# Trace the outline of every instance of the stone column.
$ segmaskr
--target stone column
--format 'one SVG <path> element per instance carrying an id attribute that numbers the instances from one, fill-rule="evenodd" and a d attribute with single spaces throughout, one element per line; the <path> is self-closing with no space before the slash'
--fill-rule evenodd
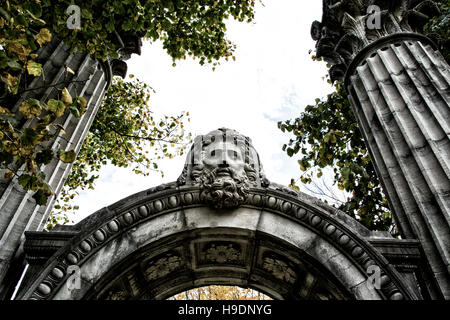
<path id="1" fill-rule="evenodd" d="M 393 212 L 402 237 L 420 240 L 426 262 L 421 275 L 424 288 L 432 299 L 450 299 L 450 108 L 450 69 L 434 42 L 420 33 L 431 17 L 439 14 L 438 1 L 370 1 L 375 4 L 379 3 L 381 11 L 374 11 L 357 0 L 339 1 L 325 0 L 322 22 L 314 22 L 311 31 L 313 39 L 317 41 L 317 55 L 332 65 L 330 75 L 332 80 L 344 80 L 350 101 Z"/>
<path id="2" fill-rule="evenodd" d="M 78 120 L 68 110 L 58 123 L 63 127 L 66 133 L 49 143 L 54 149 L 73 150 L 78 153 L 111 81 L 113 75 L 126 76 L 126 64 L 123 60 L 128 59 L 132 53 L 140 53 L 141 40 L 135 35 L 128 35 L 121 37 L 117 34 L 118 41 L 121 45 L 120 58 L 101 63 L 84 53 L 78 53 L 70 54 L 70 50 L 59 39 L 55 39 L 38 51 L 38 61 L 43 64 L 43 75 L 34 79 L 13 106 L 12 111 L 17 113 L 18 108 L 23 101 L 28 98 L 33 98 L 43 101 L 56 97 L 58 91 L 66 86 L 71 95 L 84 97 L 88 103 L 86 113 Z M 0 173 L 0 299 L 9 299 L 25 265 L 23 251 L 24 231 L 41 231 L 47 220 L 56 198 L 70 172 L 71 165 L 55 159 L 41 170 L 46 174 L 46 181 L 56 193 L 48 199 L 46 206 L 39 206 L 32 197 L 33 192 L 24 191 L 15 178 L 11 180 L 5 180 L 3 172 Z M 23 122 L 23 128 L 32 125 L 32 120 Z M 70 68 L 74 73 L 67 72 L 66 66 Z"/>

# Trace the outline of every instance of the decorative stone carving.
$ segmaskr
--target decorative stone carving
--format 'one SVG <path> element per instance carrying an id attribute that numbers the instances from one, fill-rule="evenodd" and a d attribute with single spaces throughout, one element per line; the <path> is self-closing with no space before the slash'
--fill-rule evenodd
<path id="1" fill-rule="evenodd" d="M 42 64 L 42 75 L 33 79 L 27 86 L 27 90 L 12 104 L 12 111 L 17 113 L 18 107 L 25 99 L 34 98 L 44 102 L 59 95 L 65 85 L 72 96 L 82 96 L 87 102 L 87 109 L 84 115 L 78 120 L 67 110 L 61 122 L 61 128 L 65 133 L 63 138 L 55 132 L 55 139 L 45 147 L 58 148 L 65 150 L 74 150 L 78 153 L 100 105 L 114 75 L 125 77 L 127 70 L 126 60 L 134 53 L 140 54 L 143 34 L 134 32 L 119 32 L 115 32 L 116 39 L 111 39 L 118 45 L 118 59 L 109 58 L 105 61 L 97 61 L 86 53 L 78 52 L 73 53 L 62 41 L 55 36 L 51 41 L 37 51 L 38 56 L 35 60 Z M 28 231 L 39 231 L 43 229 L 57 196 L 70 172 L 71 166 L 55 159 L 43 168 L 46 177 L 46 181 L 55 192 L 49 199 L 46 206 L 39 206 L 31 197 L 33 192 L 26 192 L 19 184 L 16 178 L 11 180 L 3 178 L 4 174 L 0 173 L 0 299 L 7 298 L 13 293 L 15 282 L 19 280 L 25 265 L 22 248 L 23 232 Z M 32 125 L 32 122 L 20 118 L 20 113 L 16 117 L 24 128 Z M 67 66 L 74 72 L 66 73 Z"/>
<path id="2" fill-rule="evenodd" d="M 347 68 L 358 53 L 368 45 L 381 38 L 398 33 L 422 32 L 424 26 L 431 18 L 439 13 L 439 9 L 435 1 L 428 1 L 398 0 L 388 1 L 366 0 L 324 0 L 322 22 L 314 21 L 311 27 L 311 36 L 316 42 L 316 54 L 318 58 L 322 57 L 326 61 L 331 64 L 330 75 L 332 81 L 343 79 Z M 375 16 L 379 14 L 380 26 L 367 27 Z M 378 12 L 374 11 L 374 5 L 382 10 Z"/>
<path id="3" fill-rule="evenodd" d="M 224 208 L 237 207 L 245 202 L 249 192 L 249 187 L 268 186 L 268 181 L 265 177 L 262 168 L 257 152 L 253 147 L 249 138 L 244 136 L 233 130 L 222 128 L 211 132 L 203 136 L 197 136 L 189 154 L 182 174 L 178 180 L 179 185 L 191 184 L 200 186 L 200 200 L 215 208 Z"/>
<path id="4" fill-rule="evenodd" d="M 332 80 L 343 79 L 350 103 L 359 125 L 403 239 L 418 239 L 426 256 L 427 268 L 423 268 L 421 276 L 430 297 L 434 299 L 450 298 L 450 273 L 448 267 L 450 263 L 450 162 L 450 126 L 450 68 L 430 38 L 422 34 L 424 25 L 433 17 L 439 14 L 438 1 L 403 0 L 389 1 L 368 1 L 352 0 L 340 1 L 324 0 L 322 22 L 313 22 L 311 34 L 316 41 L 317 55 L 331 64 L 330 75 Z M 378 25 L 373 25 L 372 18 L 380 17 Z M 393 293 L 386 296 L 397 298 Z"/>
<path id="5" fill-rule="evenodd" d="M 207 261 L 215 263 L 215 262 L 220 263 L 231 263 L 239 261 L 241 252 L 234 248 L 232 244 L 211 244 L 204 254 Z"/>
<path id="6" fill-rule="evenodd" d="M 125 299 L 128 295 L 126 292 L 122 291 L 115 291 L 111 290 L 106 294 L 104 299 L 107 300 L 125 300 Z"/>
<path id="7" fill-rule="evenodd" d="M 266 256 L 263 260 L 262 268 L 267 271 L 271 273 L 276 278 L 289 283 L 294 284 L 297 278 L 297 275 L 293 269 L 287 263 L 283 261 L 279 258 L 274 256 Z"/>
<path id="8" fill-rule="evenodd" d="M 320 260 L 321 252 L 332 252 L 313 247 L 320 243 L 343 254 L 339 260 L 348 262 L 336 268 L 346 275 L 350 267 L 363 273 L 358 276 L 361 282 L 369 265 L 377 265 L 388 277 L 381 289 L 375 294 L 384 299 L 416 299 L 417 295 L 409 290 L 408 286 L 401 277 L 367 241 L 372 233 L 338 210 L 299 192 L 293 192 L 275 184 L 269 185 L 263 174 L 256 152 L 247 140 L 242 149 L 236 150 L 234 142 L 243 137 L 235 133 L 230 148 L 212 143 L 213 148 L 207 149 L 210 144 L 199 144 L 193 147 L 189 156 L 193 160 L 187 162 L 178 186 L 174 188 L 174 184 L 163 185 L 136 194 L 98 211 L 75 226 L 60 228 L 48 233 L 28 233 L 25 247 L 32 272 L 18 295 L 18 299 L 58 299 L 65 294 L 63 288 L 67 276 L 59 270 L 66 270 L 67 266 L 75 264 L 90 274 L 91 266 L 101 259 L 107 265 L 99 275 L 108 273 L 109 265 L 116 265 L 119 255 L 100 257 L 111 253 L 105 248 L 114 248 L 120 242 L 120 255 L 132 255 L 136 244 L 142 245 L 149 236 L 157 249 L 165 246 L 172 248 L 170 252 L 156 254 L 152 249 L 143 256 L 136 257 L 136 267 L 128 270 L 139 276 L 125 287 L 133 299 L 142 293 L 143 288 L 139 288 L 137 284 L 149 281 L 163 287 L 173 279 L 191 279 L 195 276 L 214 275 L 223 279 L 233 270 L 237 276 L 247 278 L 243 274 L 252 270 L 255 260 L 259 268 L 273 275 L 285 287 L 299 284 L 298 278 L 301 273 L 298 261 L 286 255 L 280 256 L 273 253 L 255 256 L 255 252 L 260 252 L 254 246 L 260 242 L 261 236 L 268 231 L 269 225 L 262 223 L 253 224 L 259 215 L 264 215 L 263 220 L 270 221 L 279 226 L 273 229 L 270 238 L 283 238 L 294 236 L 290 231 L 285 234 L 285 230 L 309 230 L 325 241 L 313 241 L 308 247 L 309 254 Z M 201 180 L 196 180 L 205 168 L 202 162 L 194 166 L 193 156 L 214 150 L 232 150 L 243 155 L 236 166 L 248 175 L 244 168 L 247 164 L 254 169 L 250 175 L 246 208 L 239 209 L 243 214 L 244 220 L 239 219 L 241 215 L 219 215 L 211 217 L 215 213 L 199 195 L 206 190 Z M 84 295 L 97 298 L 97 288 L 90 286 L 96 281 L 87 280 Z M 40 256 L 47 237 L 53 251 L 35 263 L 35 256 Z M 75 232 L 64 238 L 67 243 L 54 248 L 54 239 L 61 238 L 60 234 L 68 231 Z M 166 242 L 167 237 L 172 237 L 190 253 L 175 249 Z M 236 230 L 245 230 L 245 239 L 236 238 Z M 227 139 L 223 135 L 227 129 L 217 131 L 218 139 Z M 234 231 L 231 238 L 223 233 L 225 228 Z M 185 243 L 180 237 L 189 237 L 191 243 Z M 110 281 L 105 279 L 104 285 L 109 287 Z M 70 297 L 75 299 L 82 298 L 82 293 L 76 297 Z M 190 236 L 200 236 L 195 241 Z M 46 261 L 54 253 L 52 261 Z M 300 238 L 299 246 L 305 245 Z M 352 275 L 345 281 L 352 281 Z M 251 224 L 257 227 L 248 229 Z M 104 293 L 112 289 L 107 287 Z"/>
<path id="9" fill-rule="evenodd" d="M 165 255 L 161 257 L 156 260 L 152 260 L 147 266 L 144 272 L 145 275 L 148 280 L 155 280 L 165 276 L 177 269 L 182 265 L 183 261 L 181 257 L 177 255 L 169 253 L 170 254 Z"/>

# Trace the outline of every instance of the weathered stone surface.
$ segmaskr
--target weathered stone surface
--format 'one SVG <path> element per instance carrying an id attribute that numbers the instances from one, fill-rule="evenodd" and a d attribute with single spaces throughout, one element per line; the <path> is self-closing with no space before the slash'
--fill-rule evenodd
<path id="1" fill-rule="evenodd" d="M 332 81 L 344 78 L 347 69 L 357 55 L 379 39 L 402 33 L 421 33 L 425 24 L 433 17 L 439 14 L 438 1 L 416 1 L 410 0 L 376 1 L 344 0 L 340 1 L 332 0 L 323 0 L 323 11 L 322 22 L 314 21 L 311 27 L 311 36 L 316 42 L 316 52 L 318 58 L 322 58 L 332 65 L 330 75 Z"/>
<path id="2" fill-rule="evenodd" d="M 50 143 L 56 148 L 79 151 L 88 129 L 93 120 L 109 82 L 104 69 L 98 62 L 83 54 L 69 54 L 69 51 L 60 40 L 54 39 L 50 44 L 40 50 L 38 59 L 45 62 L 42 66 L 46 81 L 42 76 L 34 79 L 30 85 L 29 89 L 17 102 L 13 111 L 17 109 L 23 100 L 32 97 L 45 101 L 57 95 L 57 89 L 53 87 L 45 88 L 46 85 L 59 83 L 63 80 L 76 81 L 67 86 L 71 95 L 83 96 L 88 103 L 86 112 L 79 121 L 68 111 L 60 125 L 67 131 L 64 137 L 59 137 Z M 4 180 L 1 173 L 0 185 L 0 291 L 2 296 L 6 295 L 11 284 L 10 277 L 17 278 L 21 271 L 15 270 L 17 274 L 8 276 L 9 265 L 16 259 L 23 259 L 20 247 L 24 230 L 42 230 L 55 200 L 55 196 L 50 197 L 47 206 L 38 206 L 32 198 L 32 192 L 25 192 L 15 179 L 8 181 Z M 54 160 L 43 168 L 48 183 L 52 188 L 58 194 L 70 170 L 71 166 L 60 161 Z M 70 74 L 68 80 L 65 70 L 66 65 L 74 71 L 75 75 Z M 24 128 L 31 125 L 31 119 L 24 124 Z M 15 265 L 16 269 L 21 267 Z"/>
<path id="3" fill-rule="evenodd" d="M 434 16 L 439 14 L 438 1 L 337 1 L 325 0 L 322 22 L 313 22 L 312 36 L 317 42 L 317 55 L 333 65 L 330 71 L 332 80 L 344 79 L 349 99 L 355 114 L 400 230 L 404 238 L 418 239 L 425 253 L 427 267 L 422 269 L 429 297 L 450 299 L 450 97 L 450 68 L 431 40 L 421 34 L 424 25 Z M 379 26 L 370 25 L 369 20 L 376 17 L 369 5 L 377 5 L 381 9 Z"/>
<path id="4" fill-rule="evenodd" d="M 178 179 L 178 185 L 192 184 L 200 186 L 200 197 L 202 201 L 209 204 L 218 209 L 236 207 L 242 204 L 246 201 L 250 188 L 269 184 L 263 171 L 258 155 L 251 142 L 250 138 L 244 136 L 233 130 L 222 128 L 201 136 L 197 136 L 193 145 L 187 157 L 186 163 L 181 176 Z"/>
<path id="5" fill-rule="evenodd" d="M 185 167 L 181 184 L 170 183 L 135 194 L 95 213 L 76 225 L 61 227 L 50 233 L 27 233 L 26 248 L 31 271 L 18 295 L 18 299 L 163 299 L 186 289 L 209 284 L 228 284 L 256 288 L 275 298 L 284 299 L 420 299 L 418 291 L 411 288 L 416 283 L 405 279 L 368 240 L 374 234 L 339 211 L 311 197 L 267 181 L 262 183 L 261 163 L 257 162 L 254 166 L 257 174 L 242 203 L 218 208 L 216 204 L 201 197 L 205 185 L 195 179 L 206 167 L 201 167 L 197 174 L 191 170 L 199 167 Z M 233 160 L 226 156 L 218 162 L 210 161 L 206 170 L 244 166 L 246 157 L 237 157 Z M 368 266 L 376 266 L 384 276 L 384 287 L 376 288 L 367 286 Z M 69 266 L 80 268 L 82 286 L 76 290 L 65 285 L 70 279 L 66 271 Z M 249 148 L 236 149 L 232 145 L 216 144 L 213 150 L 226 155 L 227 149 L 249 155 Z M 45 256 L 36 263 L 40 246 L 56 253 L 51 257 Z M 74 236 L 61 244 L 68 232 L 73 232 Z M 395 239 L 389 238 L 391 248 L 396 248 Z M 382 241 L 377 233 L 373 240 Z M 219 130 L 221 139 L 226 130 Z M 390 250 L 398 256 L 403 253 Z M 254 149 L 254 159 L 259 159 Z"/>
<path id="6" fill-rule="evenodd" d="M 73 150 L 78 153 L 95 116 L 113 75 L 126 75 L 126 64 L 123 60 L 128 59 L 132 53 L 140 53 L 141 40 L 137 35 L 130 33 L 121 35 L 117 34 L 118 40 L 123 45 L 119 52 L 119 58 L 112 61 L 102 62 L 97 61 L 86 54 L 78 53 L 70 54 L 70 50 L 55 36 L 52 41 L 38 51 L 37 61 L 43 64 L 42 76 L 34 78 L 28 86 L 26 92 L 18 99 L 11 112 L 17 112 L 19 106 L 26 98 L 34 98 L 44 102 L 59 95 L 58 91 L 66 86 L 71 96 L 81 96 L 85 98 L 88 104 L 85 114 L 78 121 L 68 110 L 59 123 L 66 133 L 49 142 L 52 148 L 59 148 L 63 150 Z M 32 196 L 33 192 L 25 192 L 15 178 L 7 181 L 3 178 L 4 174 L 0 173 L 0 299 L 7 298 L 24 268 L 23 243 L 25 231 L 34 231 L 43 229 L 57 196 L 61 189 L 70 171 L 72 166 L 55 159 L 42 169 L 46 177 L 46 181 L 56 193 L 49 198 L 46 206 L 38 206 Z M 24 128 L 33 125 L 32 120 L 22 121 Z M 66 72 L 66 67 L 70 68 L 75 74 Z"/>
<path id="7" fill-rule="evenodd" d="M 422 52 L 438 61 L 438 55 L 430 45 L 417 41 L 398 40 L 392 44 L 386 44 L 376 50 L 349 75 L 349 86 L 350 100 L 355 110 L 362 110 L 360 121 L 366 136 L 370 142 L 369 147 L 393 206 L 399 227 L 405 237 L 418 238 L 424 248 L 432 272 L 440 275 L 436 282 L 443 297 L 450 298 L 450 274 L 448 268 L 450 261 L 450 180 L 450 173 L 448 164 L 450 145 L 448 124 L 450 119 L 450 111 L 448 107 L 450 102 L 449 67 L 442 61 L 434 67 L 447 78 L 447 88 L 443 90 L 433 85 L 433 75 L 426 70 L 415 52 Z"/>
<path id="8" fill-rule="evenodd" d="M 131 224 L 119 224 L 117 232 L 102 231 L 103 239 L 95 241 L 98 230 L 107 230 L 110 221 L 120 221 L 122 217 L 143 205 L 141 201 L 122 211 L 117 211 L 105 220 L 101 212 L 90 218 L 90 225 L 84 224 L 83 231 L 67 243 L 67 249 L 61 249 L 42 267 L 38 266 L 39 272 L 35 272 L 35 278 L 27 283 L 18 298 L 84 299 L 126 298 L 163 298 L 175 293 L 179 290 L 199 284 L 239 284 L 258 288 L 277 298 L 298 298 L 306 296 L 310 299 L 341 299 L 350 298 L 379 299 L 390 298 L 381 291 L 373 292 L 364 291 L 353 297 L 354 287 L 366 280 L 364 255 L 368 254 L 392 280 L 400 277 L 381 255 L 359 233 L 352 233 L 347 226 L 322 209 L 291 199 L 290 204 L 295 207 L 302 205 L 309 207 L 308 211 L 321 219 L 320 225 L 313 223 L 314 219 L 300 219 L 284 214 L 283 208 L 266 210 L 252 205 L 245 205 L 240 208 L 219 210 L 203 206 L 198 198 L 189 208 L 167 208 L 163 211 L 147 217 L 138 218 Z M 144 291 L 149 285 L 122 294 L 108 293 L 109 287 L 113 282 L 111 277 L 118 279 L 138 278 L 153 283 L 151 292 Z M 81 290 L 69 290 L 65 284 L 68 278 L 56 279 L 52 276 L 55 268 L 65 270 L 72 262 L 80 267 L 83 284 Z M 170 255 L 159 263 L 169 263 L 176 252 L 179 257 L 175 259 L 171 273 L 158 273 L 156 264 L 166 253 Z M 163 203 L 171 197 L 179 197 L 182 192 L 195 192 L 190 188 L 185 191 L 181 190 L 163 191 L 156 195 Z M 43 281 L 51 287 L 51 292 L 44 296 L 32 290 Z M 398 281 L 394 283 L 408 299 L 418 298 L 415 294 L 404 289 L 404 285 Z M 324 231 L 324 222 L 334 225 L 335 230 L 331 236 Z M 93 246 L 90 251 L 82 250 L 81 244 L 88 242 Z M 358 245 L 362 251 L 356 258 L 352 250 Z M 326 281 L 319 286 L 311 286 L 311 281 Z M 156 197 L 152 194 L 148 196 L 147 203 L 152 203 Z M 337 240 L 346 234 L 349 239 L 341 243 Z M 281 199 L 275 194 L 271 194 L 278 204 Z M 307 269 L 310 274 L 308 280 L 303 277 Z M 286 275 L 280 274 L 281 270 L 291 270 Z M 68 255 L 75 255 L 77 259 L 68 259 Z M 58 232 L 51 232 L 50 235 L 58 236 Z M 269 261 L 276 265 L 270 268 Z M 64 265 L 57 261 L 68 261 Z M 75 225 L 72 230 L 80 230 Z M 176 281 L 176 286 L 168 285 Z M 30 253 L 34 252 L 30 244 Z"/>

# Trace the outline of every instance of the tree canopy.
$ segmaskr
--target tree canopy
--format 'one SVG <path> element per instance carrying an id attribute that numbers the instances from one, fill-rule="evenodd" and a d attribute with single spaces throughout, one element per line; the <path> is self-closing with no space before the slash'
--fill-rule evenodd
<path id="1" fill-rule="evenodd" d="M 59 119 L 69 112 L 80 120 L 86 108 L 86 101 L 81 97 L 72 97 L 65 86 L 57 87 L 58 96 L 43 102 L 38 97 L 26 99 L 19 107 L 18 112 L 11 111 L 32 78 L 42 75 L 42 64 L 38 61 L 38 49 L 52 40 L 55 35 L 73 50 L 89 53 L 93 57 L 103 61 L 118 57 L 118 51 L 121 47 L 120 34 L 132 33 L 153 41 L 162 40 L 164 48 L 173 59 L 198 58 L 200 64 L 212 63 L 213 67 L 223 58 L 227 60 L 233 53 L 235 45 L 226 38 L 225 20 L 229 18 L 250 22 L 254 16 L 254 1 L 210 0 L 185 1 L 175 0 L 148 1 L 130 0 L 88 0 L 79 4 L 81 16 L 79 28 L 68 28 L 67 23 L 72 13 L 67 11 L 68 7 L 74 4 L 73 0 L 2 0 L 0 12 L 0 166 L 6 179 L 17 178 L 20 185 L 26 190 L 34 191 L 33 197 L 40 206 L 46 204 L 49 196 L 54 192 L 46 182 L 46 178 L 41 169 L 55 158 L 68 163 L 75 161 L 76 155 L 74 150 L 61 150 L 48 148 L 48 142 L 65 133 L 57 123 Z M 119 166 L 128 165 L 131 158 L 144 165 L 156 166 L 157 162 L 146 157 L 136 140 L 138 135 L 145 140 L 158 139 L 162 141 L 174 122 L 177 126 L 178 117 L 163 119 L 163 126 L 153 120 L 149 111 L 144 119 L 147 123 L 132 120 L 133 113 L 126 113 L 125 120 L 112 127 L 116 132 L 107 132 L 97 120 L 82 151 L 80 161 L 74 167 L 75 173 L 69 179 L 69 184 L 80 183 L 80 187 L 91 186 L 92 177 L 84 177 L 80 170 L 87 167 L 96 170 L 106 159 Z M 120 111 L 110 98 L 98 115 L 103 122 L 111 120 L 104 111 Z M 112 93 L 133 91 L 132 85 L 115 81 L 112 86 Z M 123 141 L 122 146 L 128 149 L 112 150 L 108 144 L 113 138 Z M 162 156 L 169 156 L 168 148 L 161 147 Z M 86 154 L 104 142 L 103 146 L 91 155 Z M 146 127 L 139 132 L 135 131 L 138 125 Z M 140 101 L 124 101 L 129 104 Z M 158 137 L 158 129 L 161 133 L 163 137 Z M 25 122 L 32 124 L 24 127 Z M 74 72 L 68 68 L 65 72 Z M 139 84 L 141 90 L 147 90 Z"/>
<path id="2" fill-rule="evenodd" d="M 94 189 L 95 181 L 99 178 L 98 171 L 105 165 L 109 163 L 118 167 L 130 167 L 135 174 L 147 175 L 154 170 L 164 176 L 164 172 L 158 166 L 159 159 L 183 155 L 185 149 L 192 140 L 190 133 L 186 133 L 184 127 L 185 122 L 190 120 L 188 111 L 176 116 L 160 115 L 155 115 L 149 103 L 153 89 L 146 84 L 130 75 L 134 79 L 130 81 L 125 81 L 118 77 L 114 78 L 112 86 L 108 90 L 78 155 L 72 166 L 72 169 L 58 198 L 46 227 L 51 228 L 57 224 L 68 222 L 68 213 L 74 214 L 78 208 L 76 197 L 81 190 Z"/>

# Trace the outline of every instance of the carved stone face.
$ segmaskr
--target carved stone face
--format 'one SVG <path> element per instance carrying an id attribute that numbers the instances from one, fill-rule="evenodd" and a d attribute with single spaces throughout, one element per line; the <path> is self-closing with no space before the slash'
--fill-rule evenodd
<path id="1" fill-rule="evenodd" d="M 265 176 L 258 155 L 249 138 L 231 129 L 221 128 L 204 135 L 200 135 L 196 137 L 193 145 L 189 153 L 182 173 L 177 181 L 177 185 L 191 185 L 198 186 L 200 190 L 200 199 L 205 203 L 216 208 L 225 208 L 236 207 L 244 203 L 251 187 L 266 187 L 270 184 Z"/>
<path id="2" fill-rule="evenodd" d="M 242 176 L 245 175 L 245 164 L 243 155 L 241 149 L 236 145 L 230 142 L 214 142 L 205 147 L 204 154 L 203 163 L 204 169 L 211 171 L 217 169 L 217 175 L 224 178 L 231 177 L 231 171 L 236 175 Z"/>
<path id="3" fill-rule="evenodd" d="M 257 177 L 256 170 L 252 168 L 249 164 L 245 162 L 245 144 L 237 144 L 237 136 L 222 136 L 222 131 L 212 138 L 208 135 L 202 144 L 201 159 L 201 163 L 194 166 L 191 173 L 191 177 L 195 182 L 199 184 L 201 190 L 200 195 L 201 200 L 210 205 L 216 208 L 223 208 L 236 207 L 245 202 L 250 187 L 255 185 Z"/>

